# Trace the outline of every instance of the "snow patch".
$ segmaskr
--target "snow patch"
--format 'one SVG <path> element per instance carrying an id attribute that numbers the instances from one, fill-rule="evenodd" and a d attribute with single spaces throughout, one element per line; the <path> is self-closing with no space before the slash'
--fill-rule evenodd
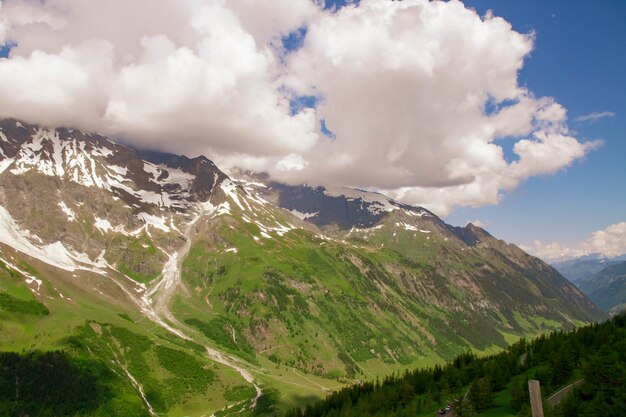
<path id="1" fill-rule="evenodd" d="M 165 232 L 169 232 L 170 228 L 167 224 L 167 220 L 161 217 L 142 212 L 137 215 L 138 218 L 142 220 L 148 225 L 161 230 Z"/>
<path id="2" fill-rule="evenodd" d="M 253 190 L 255 187 L 260 188 L 266 188 L 268 187 L 264 184 L 259 182 L 245 180 L 243 179 L 239 179 L 233 178 L 233 180 L 242 186 L 247 190 Z"/>
<path id="3" fill-rule="evenodd" d="M 398 227 L 400 227 L 404 228 L 404 230 L 414 231 L 418 231 L 422 233 L 429 234 L 432 232 L 428 230 L 419 229 L 416 227 L 412 225 L 405 223 L 401 222 L 397 222 L 394 224 Z"/>
<path id="4" fill-rule="evenodd" d="M 107 165 L 107 167 L 108 169 L 113 171 L 117 174 L 123 176 L 127 175 L 128 169 L 125 167 L 123 167 L 115 165 Z"/>
<path id="5" fill-rule="evenodd" d="M 407 209 L 406 213 L 411 216 L 416 217 L 432 217 L 432 215 L 426 211 L 425 210 L 421 210 L 417 212 L 416 211 L 408 210 Z"/>
<path id="6" fill-rule="evenodd" d="M 250 194 L 250 199 L 256 203 L 262 206 L 270 204 L 269 203 L 269 202 L 258 195 L 254 194 Z"/>
<path id="7" fill-rule="evenodd" d="M 63 212 L 67 215 L 68 221 L 70 221 L 70 222 L 75 220 L 75 212 L 70 208 L 62 201 L 58 203 L 58 204 Z"/>
<path id="8" fill-rule="evenodd" d="M 297 211 L 299 210 L 291 209 L 293 210 L 289 210 L 290 213 L 302 220 L 304 220 L 317 216 L 319 213 L 319 211 L 310 213 Z"/>
<path id="9" fill-rule="evenodd" d="M 225 180 L 220 184 L 220 188 L 224 191 L 224 193 L 232 199 L 242 211 L 246 211 L 241 203 L 236 191 L 237 189 L 237 185 L 233 182 L 229 180 Z"/>
<path id="10" fill-rule="evenodd" d="M 14 159 L 12 158 L 7 158 L 0 161 L 0 174 L 2 174 L 14 161 Z M 1 152 L 1 147 L 0 150 Z"/>
<path id="11" fill-rule="evenodd" d="M 143 229 L 141 228 L 136 231 L 129 233 L 127 233 L 123 225 L 112 226 L 109 220 L 96 217 L 95 220 L 94 226 L 100 230 L 104 234 L 110 231 L 128 236 L 134 236 L 138 234 Z"/>
<path id="12" fill-rule="evenodd" d="M 103 147 L 97 147 L 93 149 L 91 153 L 95 156 L 106 157 L 113 155 L 113 151 L 111 149 Z"/>
<path id="13" fill-rule="evenodd" d="M 153 182 L 154 181 L 156 181 L 160 175 L 160 171 L 158 167 L 155 165 L 149 162 L 145 161 L 143 161 L 143 170 L 147 173 L 152 175 Z"/>
<path id="14" fill-rule="evenodd" d="M 43 284 L 43 281 L 38 279 L 33 276 L 27 276 L 25 282 L 30 285 L 33 283 L 36 283 L 37 285 L 37 290 L 35 291 L 39 292 L 42 284 Z"/>
<path id="15" fill-rule="evenodd" d="M 37 285 L 36 289 L 30 288 L 34 293 L 39 294 L 40 289 L 43 284 L 43 281 L 38 279 L 29 273 L 14 265 L 6 259 L 0 258 L 5 265 L 9 268 L 19 273 L 25 277 L 25 282 L 31 287 L 33 283 Z"/>
<path id="16" fill-rule="evenodd" d="M 155 205 L 160 206 L 170 207 L 172 204 L 169 194 L 165 192 L 157 193 L 152 191 L 142 190 L 138 190 L 133 193 L 140 198 L 144 202 Z"/>
<path id="17" fill-rule="evenodd" d="M 417 231 L 418 230 L 417 227 L 411 225 L 406 223 L 400 222 L 396 222 L 396 226 L 398 227 L 402 227 L 405 230 L 413 231 Z"/>
<path id="18" fill-rule="evenodd" d="M 344 197 L 350 200 L 355 200 L 359 199 L 367 203 L 372 204 L 366 209 L 375 214 L 384 211 L 391 211 L 399 208 L 392 204 L 392 200 L 382 194 L 360 190 L 344 187 L 329 187 L 324 189 L 324 194 L 331 197 Z"/>
<path id="19" fill-rule="evenodd" d="M 196 179 L 196 176 L 185 172 L 179 169 L 169 167 L 165 165 L 159 165 L 158 167 L 163 171 L 167 171 L 169 176 L 157 182 L 161 184 L 178 184 L 183 189 L 187 190 L 190 186 L 192 182 Z"/>
<path id="20" fill-rule="evenodd" d="M 223 202 L 225 203 L 221 203 L 218 207 L 217 212 L 218 215 L 229 215 L 231 214 L 230 210 L 230 206 L 228 202 Z"/>
<path id="21" fill-rule="evenodd" d="M 60 241 L 55 242 L 51 244 L 40 246 L 33 244 L 30 239 L 36 238 L 29 232 L 20 228 L 12 217 L 4 207 L 0 206 L 0 242 L 8 245 L 17 250 L 48 264 L 64 270 L 73 271 L 77 269 L 89 270 L 98 273 L 102 273 L 100 267 L 104 266 L 100 263 L 92 262 L 86 254 L 69 252 Z M 80 265 L 75 262 L 86 264 L 87 266 Z"/>
<path id="22" fill-rule="evenodd" d="M 96 216 L 94 226 L 99 229 L 102 233 L 105 233 L 109 231 L 109 230 L 113 230 L 113 226 L 111 225 L 110 221 L 106 219 L 102 219 Z"/>

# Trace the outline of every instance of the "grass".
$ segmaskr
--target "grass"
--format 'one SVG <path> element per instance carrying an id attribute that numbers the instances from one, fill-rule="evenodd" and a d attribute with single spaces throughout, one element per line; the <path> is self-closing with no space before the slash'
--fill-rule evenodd
<path id="1" fill-rule="evenodd" d="M 491 407 L 486 411 L 482 413 L 477 414 L 477 416 L 484 417 L 514 417 L 518 415 L 516 414 L 510 405 L 512 398 L 510 393 L 508 385 L 507 388 L 500 392 L 496 394 L 493 399 Z"/>
<path id="2" fill-rule="evenodd" d="M 8 312 L 16 314 L 26 314 L 38 316 L 48 315 L 49 311 L 47 307 L 41 303 L 33 299 L 31 300 L 24 300 L 13 296 L 4 292 L 0 292 L 0 308 Z"/>
<path id="3" fill-rule="evenodd" d="M 328 329 L 333 330 L 330 340 L 331 345 L 340 345 L 364 361 L 376 359 L 376 355 L 371 353 L 372 348 L 383 356 L 383 360 L 391 364 L 398 362 L 388 354 L 388 344 L 402 357 L 401 346 L 407 346 L 406 341 L 393 340 L 394 329 L 398 326 L 395 317 L 383 315 L 378 320 L 369 312 L 368 301 L 360 294 L 377 292 L 370 279 L 363 279 L 356 268 L 345 270 L 346 262 L 338 262 L 337 258 L 348 256 L 342 247 L 332 247 L 327 250 L 320 250 L 318 246 L 314 246 L 302 232 L 289 233 L 291 241 L 289 246 L 279 239 L 269 240 L 263 243 L 263 250 L 259 250 L 259 245 L 251 239 L 245 240 L 241 234 L 232 233 L 232 239 L 225 246 L 238 245 L 239 253 L 235 256 L 216 258 L 214 250 L 204 249 L 209 244 L 200 242 L 193 247 L 184 265 L 183 275 L 191 286 L 207 289 L 199 295 L 210 292 L 212 314 L 226 314 L 231 321 L 239 318 L 230 311 L 240 311 L 240 306 L 245 306 L 251 316 L 272 318 L 277 317 L 288 335 L 288 339 L 279 336 L 274 343 L 295 345 L 300 352 L 299 358 L 280 351 L 272 352 L 283 363 L 296 364 L 304 368 L 313 365 L 310 358 L 322 356 L 338 358 L 338 351 L 331 355 L 319 350 L 319 345 L 308 334 L 328 333 Z M 359 253 L 349 256 L 355 256 L 370 269 L 372 275 L 385 276 L 381 267 L 371 262 L 365 253 Z M 220 338 L 222 345 L 232 344 L 232 340 L 222 331 L 223 325 L 210 333 L 212 338 Z M 390 334 L 386 343 L 377 342 L 376 334 Z M 364 320 L 380 328 L 374 331 L 367 325 L 353 325 Z M 413 332 L 403 325 L 405 335 L 415 342 Z M 206 311 L 206 304 L 191 301 L 192 305 Z M 244 319 L 238 320 L 243 328 L 252 324 Z M 376 341 L 374 346 L 362 345 L 363 341 Z M 231 238 L 228 228 L 221 228 L 226 234 Z M 359 308 L 358 316 L 352 311 L 353 307 Z M 337 365 L 342 366 L 345 361 L 337 361 Z M 403 358 L 405 364 L 412 361 Z M 293 286 L 303 285 L 302 289 Z"/>
<path id="4" fill-rule="evenodd" d="M 19 274 L 10 274 L 0 267 L 0 292 L 20 300 L 27 300 L 44 304 L 49 311 L 46 316 L 26 314 L 17 319 L 15 314 L 0 308 L 0 351 L 17 352 L 84 349 L 98 360 L 108 364 L 122 376 L 125 386 L 107 406 L 111 410 L 118 410 L 109 415 L 134 415 L 133 407 L 146 410 L 136 390 L 116 363 L 116 356 L 145 388 L 164 393 L 162 405 L 165 409 L 160 414 L 165 417 L 201 416 L 219 410 L 231 402 L 224 397 L 228 387 L 247 384 L 236 371 L 208 359 L 202 346 L 173 336 L 148 320 L 132 320 L 138 313 L 133 305 L 113 293 L 114 300 L 94 292 L 85 291 L 68 284 L 66 280 L 74 278 L 66 272 L 52 269 L 40 264 L 29 265 L 44 282 L 40 291 L 41 296 L 36 298 Z M 105 283 L 110 279 L 81 276 L 75 278 L 83 284 L 96 278 Z M 66 299 L 60 298 L 58 290 L 62 291 Z M 105 285 L 101 290 L 114 289 Z M 160 398 L 154 398 L 158 404 Z"/>
<path id="5" fill-rule="evenodd" d="M 214 223 L 208 236 L 220 236 L 215 240 L 200 240 L 195 243 L 183 265 L 183 279 L 194 292 L 174 302 L 174 313 L 183 321 L 202 331 L 209 341 L 249 360 L 251 351 L 260 352 L 271 361 L 307 372 L 343 380 L 368 378 L 418 365 L 439 363 L 467 349 L 483 354 L 496 353 L 519 337 L 537 333 L 553 324 L 547 318 L 537 319 L 532 315 L 516 313 L 515 318 L 523 323 L 519 332 L 508 328 L 509 320 L 499 312 L 493 318 L 471 311 L 458 312 L 459 304 L 452 304 L 454 309 L 439 305 L 441 300 L 464 303 L 472 303 L 467 290 L 453 285 L 427 263 L 446 245 L 441 239 L 428 239 L 421 233 L 398 233 L 394 249 L 375 250 L 321 241 L 306 231 L 297 230 L 269 239 L 254 240 L 251 236 L 259 233 L 258 226 L 229 218 Z M 472 271 L 485 265 L 485 260 L 475 254 L 465 262 L 454 262 L 448 267 L 454 272 Z M 419 299 L 425 286 L 439 294 L 436 299 Z M 391 237 L 371 234 L 364 241 L 372 245 Z M 225 248 L 237 247 L 237 253 L 223 253 Z M 407 288 L 416 288 L 416 293 L 407 292 Z M 232 339 L 235 331 L 237 343 Z M 430 340 L 436 338 L 436 345 Z"/>
<path id="6" fill-rule="evenodd" d="M 117 268 L 123 273 L 138 282 L 145 283 L 149 282 L 159 275 L 165 260 L 164 254 L 159 252 L 151 239 L 148 235 L 144 234 L 137 239 L 129 239 L 123 236 L 116 237 L 119 241 L 116 245 L 124 248 L 122 253 L 117 263 Z"/>

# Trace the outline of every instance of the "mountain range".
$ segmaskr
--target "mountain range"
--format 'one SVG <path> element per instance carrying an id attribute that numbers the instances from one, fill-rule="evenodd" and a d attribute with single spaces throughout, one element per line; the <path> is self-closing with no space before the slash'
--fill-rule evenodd
<path id="1" fill-rule="evenodd" d="M 146 415 L 189 416 L 243 414 L 275 414 L 292 406 L 310 403 L 344 384 L 443 361 L 466 351 L 483 354 L 499 351 L 520 338 L 600 320 L 607 316 L 553 267 L 471 224 L 453 228 L 428 210 L 394 201 L 381 194 L 348 188 L 281 184 L 262 174 L 237 171 L 230 177 L 204 156 L 194 158 L 130 148 L 101 136 L 64 128 L 51 129 L 7 119 L 0 124 L 0 350 L 19 352 L 62 349 L 73 360 L 93 361 L 111 373 L 108 389 L 118 392 L 95 405 L 85 415 Z"/>
<path id="2" fill-rule="evenodd" d="M 564 276 L 569 279 L 595 303 L 600 308 L 612 315 L 626 309 L 626 255 L 610 258 L 597 254 L 586 256 L 556 263 L 553 265 Z"/>

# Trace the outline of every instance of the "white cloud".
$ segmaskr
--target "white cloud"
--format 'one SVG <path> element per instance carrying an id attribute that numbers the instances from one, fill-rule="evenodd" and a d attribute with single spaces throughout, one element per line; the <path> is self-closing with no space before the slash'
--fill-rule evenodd
<path id="1" fill-rule="evenodd" d="M 287 172 L 292 171 L 298 171 L 303 169 L 306 167 L 307 163 L 301 155 L 295 154 L 290 154 L 284 158 L 279 161 L 276 166 L 278 170 Z"/>
<path id="2" fill-rule="evenodd" d="M 136 145 L 192 154 L 273 156 L 277 160 L 293 152 L 303 152 L 315 145 L 319 135 L 315 111 L 309 110 L 291 116 L 288 99 L 281 91 L 278 79 L 280 67 L 271 45 L 258 41 L 245 28 L 239 16 L 223 2 L 186 0 L 178 2 L 138 0 L 132 2 L 84 0 L 13 1 L 8 0 L 1 14 L 12 22 L 10 37 L 19 45 L 12 50 L 12 59 L 0 63 L 0 116 L 18 118 L 37 123 L 72 126 L 122 137 Z M 292 16 L 282 9 L 284 17 L 272 22 L 272 27 L 277 35 L 299 25 L 315 7 L 306 0 L 291 3 L 300 11 Z M 247 3 L 246 13 L 260 8 L 260 2 L 242 1 L 231 4 Z M 266 33 L 267 29 L 247 22 L 248 30 Z M 280 10 L 276 5 L 267 10 Z"/>
<path id="3" fill-rule="evenodd" d="M 556 261 L 584 255 L 583 253 L 567 248 L 556 242 L 544 243 L 539 240 L 534 240 L 532 246 L 519 245 L 521 249 L 546 261 Z"/>
<path id="4" fill-rule="evenodd" d="M 626 253 L 626 222 L 621 222 L 610 226 L 603 230 L 594 232 L 590 238 L 582 245 L 583 249 L 588 253 L 602 253 L 609 257 L 621 255 Z"/>
<path id="5" fill-rule="evenodd" d="M 626 254 L 626 222 L 622 222 L 608 226 L 603 230 L 596 231 L 585 241 L 580 244 L 573 247 L 569 247 L 556 242 L 546 243 L 537 240 L 533 242 L 533 246 L 519 246 L 523 249 L 532 254 L 546 260 L 557 260 L 567 258 L 572 258 L 597 253 L 602 254 L 608 257 L 615 257 L 621 255 Z"/>
<path id="6" fill-rule="evenodd" d="M 70 126 L 125 138 L 135 145 L 190 154 L 204 153 L 227 167 L 262 169 L 285 181 L 357 186 L 384 191 L 407 202 L 424 205 L 444 216 L 457 205 L 476 206 L 497 203 L 503 194 L 531 176 L 555 173 L 581 158 L 598 144 L 579 142 L 567 129 L 565 109 L 551 98 L 538 98 L 518 84 L 517 75 L 533 46 L 534 35 L 516 33 L 508 22 L 488 14 L 482 18 L 459 2 L 430 2 L 426 0 L 395 2 L 364 0 L 334 12 L 324 11 L 311 0 L 183 0 L 174 2 L 163 0 L 5 0 L 0 11 L 0 28 L 8 28 L 7 37 L 17 42 L 10 59 L 0 61 L 0 117 L 15 117 L 38 123 Z M 304 25 L 308 30 L 302 47 L 292 54 L 281 49 L 279 38 Z M 292 114 L 289 101 L 295 95 L 319 96 L 318 107 Z M 499 139 L 513 136 L 516 161 L 507 161 Z M 319 132 L 322 118 L 337 139 L 331 141 Z"/>
<path id="7" fill-rule="evenodd" d="M 233 9 L 238 16 L 244 29 L 250 33 L 259 42 L 264 43 L 275 41 L 278 36 L 285 35 L 299 28 L 318 13 L 319 9 L 312 0 L 274 0 L 270 1 L 262 0 L 228 0 L 227 3 L 229 7 Z"/>
<path id="8" fill-rule="evenodd" d="M 606 111 L 602 112 L 593 112 L 585 115 L 579 116 L 574 119 L 577 122 L 588 122 L 593 123 L 600 119 L 605 118 L 610 118 L 615 116 L 615 113 L 609 111 Z"/>
<path id="9" fill-rule="evenodd" d="M 537 131 L 533 140 L 524 139 L 517 142 L 514 146 L 514 152 L 519 156 L 519 160 L 510 164 L 511 173 L 513 178 L 524 179 L 534 175 L 547 174 L 553 173 L 564 167 L 568 166 L 577 159 L 581 158 L 590 150 L 599 147 L 602 142 L 596 141 L 582 143 L 577 141 L 574 137 L 556 133 L 548 133 L 544 131 Z"/>
<path id="10" fill-rule="evenodd" d="M 0 46 L 5 45 L 5 44 L 7 40 L 6 38 L 6 34 L 8 29 L 8 23 L 5 19 L 0 16 Z M 2 4 L 0 1 L 0 14 L 2 9 Z"/>
<path id="11" fill-rule="evenodd" d="M 345 7 L 335 14 L 321 15 L 311 21 L 303 47 L 289 57 L 288 85 L 298 93 L 322 96 L 318 111 L 337 140 L 322 142 L 304 156 L 309 163 L 305 169 L 281 177 L 287 180 L 342 184 L 379 189 L 405 201 L 426 206 L 441 215 L 446 215 L 456 205 L 478 206 L 497 203 L 505 190 L 513 188 L 529 177 L 557 172 L 581 158 L 598 144 L 580 142 L 568 133 L 565 109 L 551 98 L 537 98 L 518 84 L 517 74 L 533 47 L 534 35 L 519 34 L 504 20 L 490 15 L 482 18 L 459 2 L 431 2 L 414 0 L 401 2 L 362 1 L 358 7 Z M 518 159 L 512 163 L 507 162 L 499 138 L 512 135 L 518 138 L 514 148 Z M 486 112 L 489 103 L 497 109 L 493 112 Z"/>

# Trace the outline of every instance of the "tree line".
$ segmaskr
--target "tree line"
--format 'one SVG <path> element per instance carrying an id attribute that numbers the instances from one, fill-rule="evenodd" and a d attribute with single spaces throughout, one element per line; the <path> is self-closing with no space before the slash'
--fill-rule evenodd
<path id="1" fill-rule="evenodd" d="M 523 417 L 530 416 L 528 389 L 528 379 L 540 380 L 543 394 L 547 395 L 576 380 L 584 380 L 555 408 L 544 406 L 546 417 L 626 416 L 626 315 L 621 315 L 603 323 L 593 324 L 568 332 L 560 331 L 541 336 L 531 341 L 522 339 L 501 353 L 480 358 L 470 352 L 461 354 L 447 364 L 395 374 L 373 382 L 365 382 L 345 388 L 306 408 L 293 408 L 285 417 L 383 416 L 396 417 L 414 416 L 441 408 L 449 402 L 458 417 L 479 414 L 489 409 L 496 394 L 508 391 L 510 411 Z"/>

